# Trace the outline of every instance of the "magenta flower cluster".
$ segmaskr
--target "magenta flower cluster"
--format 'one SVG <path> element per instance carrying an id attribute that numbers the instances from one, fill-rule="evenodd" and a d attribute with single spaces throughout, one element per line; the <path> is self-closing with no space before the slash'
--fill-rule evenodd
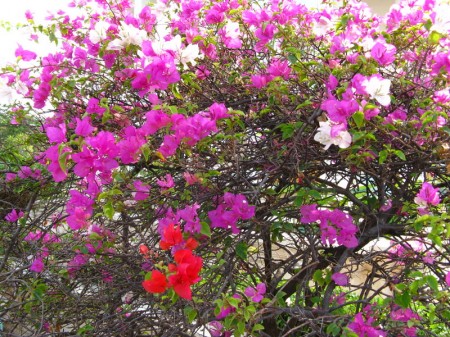
<path id="1" fill-rule="evenodd" d="M 323 244 L 336 244 L 343 245 L 349 248 L 357 247 L 358 243 L 358 240 L 356 236 L 358 229 L 354 223 L 350 215 L 338 209 L 330 210 L 324 210 L 318 209 L 316 204 L 306 205 L 301 206 L 300 211 L 302 216 L 301 218 L 301 222 L 307 224 L 314 223 L 318 223 L 321 231 L 321 239 Z"/>

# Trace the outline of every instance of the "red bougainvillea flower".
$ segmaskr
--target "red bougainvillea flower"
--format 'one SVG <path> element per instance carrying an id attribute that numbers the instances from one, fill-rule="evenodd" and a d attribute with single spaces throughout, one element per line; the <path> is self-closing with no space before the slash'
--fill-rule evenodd
<path id="1" fill-rule="evenodd" d="M 146 245 L 142 244 L 139 247 L 140 254 L 145 255 L 149 253 L 150 251 L 148 247 Z"/>
<path id="2" fill-rule="evenodd" d="M 171 286 L 173 286 L 174 291 L 181 297 L 190 300 L 192 299 L 192 293 L 190 287 L 201 279 L 198 274 L 201 270 L 202 266 L 202 258 L 192 254 L 192 251 L 186 249 L 177 251 L 174 255 L 174 258 L 177 264 L 178 265 L 170 265 L 168 270 L 174 271 L 176 275 L 169 276 L 169 282 Z"/>
<path id="3" fill-rule="evenodd" d="M 157 270 L 153 270 L 151 276 L 151 278 L 142 282 L 142 284 L 145 290 L 150 293 L 161 293 L 165 292 L 168 287 L 168 283 L 165 275 L 159 271 Z"/>
<path id="4" fill-rule="evenodd" d="M 170 224 L 164 229 L 162 237 L 160 243 L 160 248 L 163 250 L 167 250 L 178 244 L 182 242 L 183 238 L 182 237 L 182 233 L 180 228 L 175 226 L 174 224 Z"/>
<path id="5" fill-rule="evenodd" d="M 199 244 L 198 241 L 197 241 L 193 238 L 188 238 L 190 239 L 186 240 L 185 248 L 191 250 L 191 251 L 196 249 L 197 248 Z"/>

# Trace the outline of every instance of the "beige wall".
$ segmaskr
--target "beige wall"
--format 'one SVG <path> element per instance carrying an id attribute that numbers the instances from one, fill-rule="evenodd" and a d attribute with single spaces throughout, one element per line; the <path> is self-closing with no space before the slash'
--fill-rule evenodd
<path id="1" fill-rule="evenodd" d="M 391 6 L 395 3 L 399 2 L 395 0 L 366 0 L 363 2 L 366 2 L 370 7 L 375 14 L 382 15 L 386 14 Z"/>

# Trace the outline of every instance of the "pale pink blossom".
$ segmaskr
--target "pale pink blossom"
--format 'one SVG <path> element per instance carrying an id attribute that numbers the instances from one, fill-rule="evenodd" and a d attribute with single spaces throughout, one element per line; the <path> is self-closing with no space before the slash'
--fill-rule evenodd
<path id="1" fill-rule="evenodd" d="M 347 131 L 341 131 L 336 135 L 332 137 L 332 127 L 330 121 L 324 122 L 319 122 L 320 127 L 316 130 L 318 131 L 314 137 L 314 140 L 324 145 L 326 150 L 332 145 L 336 145 L 342 148 L 347 148 L 351 145 L 352 139 L 351 134 Z"/>

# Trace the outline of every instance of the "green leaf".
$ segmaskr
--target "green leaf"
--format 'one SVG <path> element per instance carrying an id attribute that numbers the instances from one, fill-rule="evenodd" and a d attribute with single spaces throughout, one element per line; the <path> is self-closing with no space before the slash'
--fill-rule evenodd
<path id="1" fill-rule="evenodd" d="M 239 242 L 236 246 L 236 253 L 238 257 L 245 261 L 247 260 L 247 253 L 248 247 L 246 243 L 244 242 Z"/>
<path id="2" fill-rule="evenodd" d="M 38 283 L 34 289 L 33 294 L 33 295 L 37 300 L 41 300 L 48 287 L 47 286 L 46 284 L 42 283 L 39 284 Z"/>
<path id="3" fill-rule="evenodd" d="M 307 193 L 311 196 L 316 199 L 321 199 L 322 195 L 316 190 L 311 190 Z"/>
<path id="4" fill-rule="evenodd" d="M 180 93 L 177 85 L 172 85 L 171 88 L 172 93 L 176 99 L 183 100 L 183 97 Z"/>
<path id="5" fill-rule="evenodd" d="M 397 157 L 404 161 L 406 161 L 406 157 L 404 153 L 402 152 L 404 151 L 399 150 L 395 150 L 394 152 Z"/>
<path id="6" fill-rule="evenodd" d="M 282 139 L 284 140 L 289 138 L 293 135 L 295 130 L 295 126 L 292 124 L 281 124 L 276 128 L 279 128 L 282 132 Z"/>
<path id="7" fill-rule="evenodd" d="M 145 145 L 141 147 L 141 150 L 145 160 L 147 162 L 149 159 L 151 151 L 148 145 L 146 143 Z"/>
<path id="8" fill-rule="evenodd" d="M 367 103 L 364 107 L 364 108 L 365 111 L 375 109 L 378 107 L 376 105 L 371 103 Z"/>
<path id="9" fill-rule="evenodd" d="M 65 145 L 64 144 L 60 144 L 58 150 L 59 153 L 58 162 L 61 169 L 66 175 L 67 173 L 67 158 L 70 153 L 71 152 L 62 152 L 65 147 Z"/>
<path id="10" fill-rule="evenodd" d="M 394 301 L 395 303 L 404 308 L 408 308 L 411 302 L 411 298 L 410 294 L 408 290 L 405 290 L 404 292 L 395 296 Z"/>
<path id="11" fill-rule="evenodd" d="M 321 270 L 316 270 L 313 275 L 313 280 L 319 284 L 320 286 L 324 285 L 325 281 L 325 280 L 323 276 L 323 271 Z"/>
<path id="12" fill-rule="evenodd" d="M 357 131 L 352 133 L 352 137 L 353 143 L 355 143 L 359 140 L 365 138 L 366 134 L 367 133 L 360 131 L 362 132 L 360 132 Z"/>
<path id="13" fill-rule="evenodd" d="M 379 152 L 379 164 L 383 164 L 386 160 L 388 156 L 388 152 L 387 150 L 383 150 Z"/>
<path id="14" fill-rule="evenodd" d="M 336 323 L 332 323 L 328 325 L 326 331 L 327 334 L 331 334 L 333 336 L 337 336 L 340 332 L 341 329 L 340 328 Z"/>
<path id="15" fill-rule="evenodd" d="M 183 309 L 183 311 L 188 320 L 189 323 L 192 323 L 195 319 L 196 318 L 198 313 L 197 310 L 189 306 Z"/>
<path id="16" fill-rule="evenodd" d="M 200 233 L 206 236 L 211 237 L 211 233 L 210 226 L 205 222 L 201 222 L 201 229 Z"/>
<path id="17" fill-rule="evenodd" d="M 108 110 L 104 112 L 102 118 L 102 123 L 104 124 L 106 123 L 113 117 L 109 111 L 109 108 L 106 109 Z"/>
<path id="18" fill-rule="evenodd" d="M 103 207 L 103 212 L 107 218 L 112 219 L 115 213 L 115 211 L 113 205 L 111 201 L 108 201 Z"/>
<path id="19" fill-rule="evenodd" d="M 77 335 L 83 335 L 90 331 L 93 331 L 94 329 L 93 325 L 87 324 L 86 325 L 79 329 L 78 328 Z"/>
<path id="20" fill-rule="evenodd" d="M 433 24 L 430 18 L 424 25 L 424 28 L 428 31 L 429 31 Z"/>
<path id="21" fill-rule="evenodd" d="M 253 327 L 252 332 L 254 332 L 259 331 L 264 329 L 264 326 L 261 324 L 255 324 Z"/>
<path id="22" fill-rule="evenodd" d="M 435 292 L 437 292 L 439 291 L 438 287 L 438 283 L 435 277 L 431 275 L 427 275 L 429 276 L 425 276 L 424 279 L 432 290 Z"/>
<path id="23" fill-rule="evenodd" d="M 237 308 L 239 307 L 240 299 L 231 297 L 229 298 L 227 298 L 228 303 L 232 306 L 232 307 Z"/>
<path id="24" fill-rule="evenodd" d="M 240 336 L 244 334 L 245 332 L 245 323 L 243 321 L 239 321 L 238 323 L 237 321 L 237 328 L 235 332 L 236 337 L 237 336 Z"/>
<path id="25" fill-rule="evenodd" d="M 298 61 L 297 57 L 293 54 L 289 54 L 288 57 L 289 62 L 292 64 L 296 64 Z"/>
<path id="26" fill-rule="evenodd" d="M 358 111 L 352 115 L 352 117 L 358 127 L 361 128 L 364 124 L 364 113 L 360 111 Z"/>
<path id="27" fill-rule="evenodd" d="M 432 31 L 429 36 L 429 41 L 433 44 L 438 44 L 442 36 L 441 34 L 435 31 Z"/>

